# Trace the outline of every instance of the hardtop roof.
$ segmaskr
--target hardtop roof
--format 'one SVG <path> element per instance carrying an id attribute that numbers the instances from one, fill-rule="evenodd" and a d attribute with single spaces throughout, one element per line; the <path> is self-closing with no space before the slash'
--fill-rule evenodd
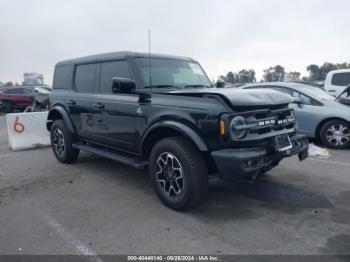
<path id="1" fill-rule="evenodd" d="M 61 61 L 56 64 L 57 65 L 79 64 L 85 63 L 98 62 L 106 61 L 110 60 L 125 59 L 129 57 L 142 57 L 147 58 L 149 57 L 149 53 L 142 52 L 120 51 L 119 52 L 115 52 L 98 54 L 71 59 Z M 161 54 L 155 53 L 151 53 L 151 58 L 158 58 L 169 59 L 184 60 L 197 62 L 195 60 L 189 57 Z"/>

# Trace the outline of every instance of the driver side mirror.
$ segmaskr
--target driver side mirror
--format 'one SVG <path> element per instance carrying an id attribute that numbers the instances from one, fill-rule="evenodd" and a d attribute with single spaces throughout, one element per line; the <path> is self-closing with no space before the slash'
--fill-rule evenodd
<path id="1" fill-rule="evenodd" d="M 219 78 L 216 83 L 216 87 L 219 88 L 224 88 L 226 84 L 226 83 L 223 79 Z"/>
<path id="2" fill-rule="evenodd" d="M 134 92 L 136 88 L 136 84 L 135 81 L 132 80 L 127 78 L 113 77 L 112 80 L 112 92 L 115 93 L 130 93 Z"/>

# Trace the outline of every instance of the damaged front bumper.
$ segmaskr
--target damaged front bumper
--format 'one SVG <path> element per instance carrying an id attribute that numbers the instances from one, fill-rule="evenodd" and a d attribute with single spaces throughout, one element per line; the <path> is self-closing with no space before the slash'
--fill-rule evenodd
<path id="1" fill-rule="evenodd" d="M 259 147 L 251 148 L 233 148 L 220 150 L 211 152 L 211 154 L 215 162 L 220 174 L 223 178 L 240 182 L 254 182 L 254 181 L 258 174 L 268 171 L 277 165 L 283 158 L 298 154 L 300 162 L 308 157 L 308 141 L 306 137 L 302 135 L 294 135 L 289 137 L 291 143 L 291 147 L 285 151 L 272 150 L 268 148 Z"/>

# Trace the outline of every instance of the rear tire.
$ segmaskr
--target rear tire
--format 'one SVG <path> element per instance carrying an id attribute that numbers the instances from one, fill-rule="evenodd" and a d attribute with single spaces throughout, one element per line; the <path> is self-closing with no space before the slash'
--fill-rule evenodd
<path id="1" fill-rule="evenodd" d="M 54 153 L 56 157 L 60 162 L 65 163 L 75 163 L 78 158 L 79 154 L 79 150 L 72 147 L 72 145 L 77 141 L 73 135 L 66 127 L 62 119 L 58 120 L 55 120 L 51 127 L 50 132 L 51 146 Z"/>
<path id="2" fill-rule="evenodd" d="M 150 156 L 149 167 L 149 172 L 153 185 L 158 196 L 164 204 L 173 209 L 178 210 L 187 210 L 193 208 L 199 204 L 207 192 L 208 182 L 208 172 L 207 167 L 201 154 L 189 141 L 181 137 L 173 137 L 160 140 L 153 148 Z"/>
<path id="3" fill-rule="evenodd" d="M 342 120 L 330 120 L 323 125 L 320 130 L 320 139 L 323 144 L 327 147 L 337 149 L 342 149 L 349 148 L 350 146 L 350 124 Z"/>

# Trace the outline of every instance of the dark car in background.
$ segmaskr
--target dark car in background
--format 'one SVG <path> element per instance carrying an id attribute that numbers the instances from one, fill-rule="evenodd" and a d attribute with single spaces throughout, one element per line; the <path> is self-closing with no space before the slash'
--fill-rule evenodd
<path id="1" fill-rule="evenodd" d="M 6 113 L 10 113 L 14 110 L 25 110 L 28 106 L 32 106 L 35 99 L 37 97 L 41 100 L 39 101 L 45 100 L 48 96 L 50 92 L 46 89 L 40 87 L 24 86 L 17 86 L 13 87 L 4 88 L 0 90 L 0 103 L 1 101 L 0 109 Z"/>

